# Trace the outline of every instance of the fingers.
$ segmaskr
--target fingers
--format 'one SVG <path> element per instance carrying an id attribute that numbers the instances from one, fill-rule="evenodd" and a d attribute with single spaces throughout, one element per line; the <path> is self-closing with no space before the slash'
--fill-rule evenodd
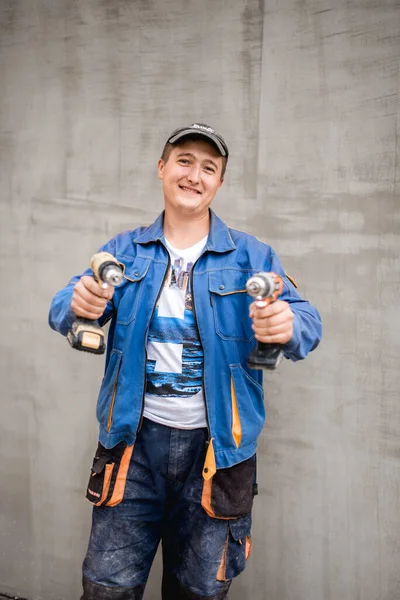
<path id="1" fill-rule="evenodd" d="M 113 295 L 114 291 L 114 286 L 107 286 L 105 289 L 101 286 L 105 284 L 99 284 L 93 277 L 89 276 L 83 276 L 76 285 L 76 288 L 78 285 L 80 290 L 83 286 L 83 288 L 91 293 L 96 296 L 100 298 L 106 299 L 107 301 L 111 299 Z"/>
<path id="2" fill-rule="evenodd" d="M 285 344 L 292 338 L 293 332 L 293 322 L 294 316 L 292 310 L 287 302 L 278 300 L 278 301 L 263 307 L 257 302 L 252 303 L 250 307 L 250 316 L 253 320 L 253 329 L 257 340 L 266 343 L 276 343 Z"/>
<path id="3" fill-rule="evenodd" d="M 287 310 L 291 311 L 289 304 L 286 301 L 278 300 L 269 304 L 264 300 L 262 301 L 255 301 L 249 306 L 250 312 L 250 317 L 253 318 L 255 317 L 260 318 L 272 317 L 273 316 L 281 313 Z"/>
<path id="4" fill-rule="evenodd" d="M 102 316 L 109 300 L 113 297 L 114 290 L 113 286 L 109 286 L 105 289 L 100 286 L 93 277 L 87 276 L 83 276 L 74 287 L 74 289 L 71 301 L 71 308 L 77 316 L 92 320 L 96 320 Z"/>
<path id="5" fill-rule="evenodd" d="M 288 326 L 279 330 L 274 330 L 274 332 L 270 331 L 267 333 L 263 333 L 255 330 L 255 327 L 253 326 L 255 333 L 255 338 L 259 341 L 265 343 L 281 344 L 285 344 L 291 340 L 293 333 L 293 327 Z"/>

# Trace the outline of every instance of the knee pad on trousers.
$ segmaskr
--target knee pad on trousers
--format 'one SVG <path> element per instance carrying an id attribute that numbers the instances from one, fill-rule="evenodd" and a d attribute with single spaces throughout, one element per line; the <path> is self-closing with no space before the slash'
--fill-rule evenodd
<path id="1" fill-rule="evenodd" d="M 228 591 L 232 581 L 228 581 L 220 584 L 218 592 L 215 595 L 209 596 L 198 595 L 187 588 L 183 587 L 181 583 L 172 575 L 167 573 L 164 573 L 162 581 L 162 600 L 223 600 L 227 598 Z"/>
<path id="2" fill-rule="evenodd" d="M 133 588 L 126 588 L 107 586 L 101 585 L 93 582 L 84 576 L 83 579 L 83 595 L 80 600 L 142 600 L 145 586 L 141 585 Z"/>

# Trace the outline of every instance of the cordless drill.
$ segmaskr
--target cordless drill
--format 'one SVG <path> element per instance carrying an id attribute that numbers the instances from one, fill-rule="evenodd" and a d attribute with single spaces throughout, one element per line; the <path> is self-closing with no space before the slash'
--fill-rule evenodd
<path id="1" fill-rule="evenodd" d="M 77 317 L 67 335 L 67 339 L 73 348 L 95 354 L 104 354 L 105 348 L 104 333 L 97 321 Z M 122 282 L 123 276 L 122 268 L 114 256 L 105 252 L 95 253 L 90 262 L 90 266 L 97 282 L 105 289 L 109 285 L 116 287 Z"/>
<path id="2" fill-rule="evenodd" d="M 277 300 L 283 289 L 283 281 L 280 276 L 272 272 L 260 272 L 251 277 L 246 284 L 246 289 L 249 295 L 253 297 L 262 306 L 267 305 Z M 251 352 L 247 363 L 249 368 L 258 370 L 265 369 L 272 370 L 276 369 L 283 357 L 282 346 L 279 344 L 263 343 L 258 341 L 256 348 Z"/>

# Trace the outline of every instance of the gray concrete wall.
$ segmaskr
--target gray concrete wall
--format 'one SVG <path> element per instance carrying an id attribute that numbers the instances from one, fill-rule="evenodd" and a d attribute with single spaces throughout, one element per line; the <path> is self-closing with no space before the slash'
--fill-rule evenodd
<path id="1" fill-rule="evenodd" d="M 72 600 L 79 597 L 80 566 L 90 529 L 90 507 L 83 496 L 97 434 L 94 412 L 103 359 L 73 353 L 65 340 L 47 328 L 47 311 L 52 295 L 75 273 L 84 269 L 94 249 L 117 231 L 151 222 L 163 205 L 155 165 L 167 133 L 179 124 L 199 120 L 215 125 L 225 134 L 232 151 L 226 182 L 214 207 L 231 225 L 252 232 L 275 247 L 289 273 L 299 282 L 301 292 L 320 308 L 324 322 L 324 342 L 304 363 L 286 364 L 265 379 L 268 420 L 259 444 L 259 492 L 254 513 L 254 549 L 245 574 L 235 582 L 231 600 L 395 600 L 400 597 L 400 510 L 399 293 L 400 265 L 399 108 L 400 4 L 394 0 L 231 0 L 79 0 L 0 0 L 0 248 L 1 280 L 0 561 L 0 592 L 23 595 L 33 600 Z M 160 567 L 158 558 L 146 594 L 147 600 L 158 598 Z"/>

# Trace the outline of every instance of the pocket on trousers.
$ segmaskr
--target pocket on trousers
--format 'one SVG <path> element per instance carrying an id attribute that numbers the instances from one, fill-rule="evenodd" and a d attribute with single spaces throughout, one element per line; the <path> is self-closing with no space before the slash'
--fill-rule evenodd
<path id="1" fill-rule="evenodd" d="M 210 479 L 204 480 L 202 496 L 202 506 L 209 516 L 219 519 L 237 519 L 246 515 L 251 512 L 254 496 L 256 493 L 256 454 L 248 459 L 240 463 L 229 468 L 218 469 Z"/>
<path id="2" fill-rule="evenodd" d="M 241 573 L 245 567 L 251 551 L 251 513 L 236 520 L 229 522 L 227 538 L 216 578 L 220 581 L 229 581 Z"/>
<path id="3" fill-rule="evenodd" d="M 93 463 L 86 494 L 86 498 L 92 503 L 97 506 L 114 506 L 118 504 L 122 501 L 124 494 L 127 474 L 133 449 L 133 446 L 127 446 L 126 442 L 121 442 L 111 450 L 106 448 L 99 442 Z"/>

